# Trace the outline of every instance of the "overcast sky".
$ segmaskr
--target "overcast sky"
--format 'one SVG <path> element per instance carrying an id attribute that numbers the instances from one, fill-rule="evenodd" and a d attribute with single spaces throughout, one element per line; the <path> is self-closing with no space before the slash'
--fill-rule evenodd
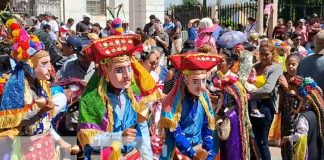
<path id="1" fill-rule="evenodd" d="M 165 4 L 167 8 L 170 4 L 174 4 L 177 5 L 182 3 L 182 0 L 165 0 Z M 226 4 L 238 2 L 247 2 L 251 0 L 220 0 L 222 4 Z M 210 5 L 214 5 L 216 4 L 218 0 L 207 0 L 207 4 Z M 203 1 L 201 0 L 200 0 L 201 2 Z"/>

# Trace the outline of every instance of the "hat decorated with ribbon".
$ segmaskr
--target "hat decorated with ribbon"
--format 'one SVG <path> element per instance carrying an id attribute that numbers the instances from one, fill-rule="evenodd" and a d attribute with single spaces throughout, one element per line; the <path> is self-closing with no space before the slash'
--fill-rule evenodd
<path id="1" fill-rule="evenodd" d="M 21 27 L 14 19 L 10 19 L 6 21 L 6 26 L 11 32 L 11 36 L 14 43 L 12 47 L 12 51 L 11 55 L 15 60 L 17 62 L 26 61 L 38 51 L 43 49 L 45 47 L 44 46 L 40 41 L 37 36 L 33 35 L 29 35 L 26 30 Z"/>
<path id="2" fill-rule="evenodd" d="M 20 123 L 23 117 L 34 104 L 29 92 L 29 84 L 26 78 L 26 74 L 33 78 L 36 78 L 33 70 L 34 64 L 39 58 L 50 55 L 49 53 L 43 50 L 43 45 L 40 41 L 37 36 L 29 35 L 26 30 L 22 27 L 20 25 L 16 20 L 8 18 L 5 22 L 6 26 L 10 32 L 10 37 L 13 44 L 11 48 L 11 55 L 16 62 L 16 65 L 4 87 L 1 101 L 0 112 L 0 129 L 13 128 L 17 127 Z M 50 97 L 48 90 L 49 88 L 46 81 L 40 82 L 42 87 L 40 89 L 44 90 L 46 97 Z M 14 132 L 11 133 L 11 137 Z"/>
<path id="3" fill-rule="evenodd" d="M 181 113 L 182 107 L 182 100 L 184 96 L 185 88 L 184 81 L 185 77 L 190 71 L 201 70 L 208 71 L 221 62 L 222 58 L 215 54 L 208 54 L 196 52 L 192 52 L 179 55 L 174 55 L 170 57 L 170 62 L 174 65 L 175 69 L 182 71 L 182 73 L 175 83 L 175 85 L 170 92 L 166 98 L 163 103 L 160 124 L 159 122 L 160 127 L 164 128 L 168 128 L 171 130 L 175 130 L 181 117 Z M 208 94 L 205 92 L 198 98 L 202 105 L 206 114 L 208 121 L 209 126 L 213 131 L 215 128 L 215 123 L 214 114 Z"/>
<path id="4" fill-rule="evenodd" d="M 136 34 L 132 35 L 114 36 L 113 36 L 112 36 L 92 41 L 88 46 L 83 49 L 83 53 L 87 56 L 89 60 L 93 61 L 98 64 L 105 64 L 109 58 L 111 58 L 123 55 L 127 55 L 131 56 L 136 51 L 142 52 L 141 40 L 141 36 Z"/>
<path id="5" fill-rule="evenodd" d="M 142 48 L 141 41 L 141 37 L 138 35 L 124 35 L 120 36 L 111 36 L 106 38 L 95 40 L 82 51 L 90 60 L 100 64 L 100 70 L 109 70 L 108 66 L 112 63 L 121 63 L 114 60 L 119 58 L 128 60 L 128 56 L 134 75 L 131 87 L 126 89 L 127 94 L 131 101 L 131 106 L 137 114 L 137 122 L 140 123 L 140 122 L 148 119 L 148 108 L 147 104 L 161 99 L 161 96 L 158 90 L 158 87 L 155 81 L 148 71 L 139 63 L 133 55 L 135 51 L 141 52 Z M 80 115 L 79 122 L 80 122 L 78 135 L 77 135 L 82 147 L 91 143 L 91 137 L 95 136 L 95 133 L 99 133 L 103 131 L 112 131 L 115 120 L 114 120 L 112 104 L 108 96 L 106 96 L 108 85 L 106 77 L 103 73 L 95 72 L 89 81 L 80 102 Z M 101 125 L 105 117 L 108 117 L 108 123 L 102 129 Z M 98 125 L 99 127 L 89 128 L 87 124 Z M 104 108 L 107 108 L 107 115 L 103 116 L 106 111 Z"/>
<path id="6" fill-rule="evenodd" d="M 171 56 L 170 60 L 171 62 L 177 70 L 185 71 L 186 70 L 204 70 L 208 71 L 212 69 L 214 67 L 221 62 L 222 59 L 223 58 L 215 54 L 209 54 L 193 52 L 190 52 L 190 53 L 175 55 Z"/>

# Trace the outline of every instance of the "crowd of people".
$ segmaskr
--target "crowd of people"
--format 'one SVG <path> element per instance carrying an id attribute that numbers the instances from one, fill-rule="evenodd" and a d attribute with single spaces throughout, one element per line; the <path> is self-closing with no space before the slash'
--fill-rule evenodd
<path id="1" fill-rule="evenodd" d="M 119 18 L 107 20 L 105 28 L 98 23 L 92 23 L 91 15 L 86 13 L 73 31 L 74 20 L 70 17 L 65 24 L 59 24 L 52 13 L 47 12 L 36 17 L 9 15 L 2 12 L 0 55 L 0 69 L 1 73 L 0 86 L 0 143 L 11 147 L 0 148 L 0 159 L 59 159 L 55 145 L 62 147 L 61 152 L 74 155 L 81 159 L 89 159 L 97 155 L 104 159 L 162 159 L 225 160 L 229 159 L 240 160 L 254 159 L 271 160 L 269 145 L 280 147 L 283 160 L 299 159 L 320 160 L 324 159 L 324 105 L 323 97 L 324 81 L 324 32 L 316 14 L 308 20 L 300 19 L 296 27 L 290 19 L 285 24 L 283 19 L 279 19 L 270 39 L 256 32 L 257 26 L 254 18 L 248 17 L 249 25 L 234 32 L 229 26 L 222 26 L 216 18 L 191 19 L 187 25 L 188 40 L 183 39 L 183 28 L 179 17 L 165 16 L 164 23 L 152 14 L 149 18 L 150 22 L 135 31 L 129 30 L 128 23 Z M 74 142 L 63 138 L 67 136 L 75 136 Z M 227 35 L 233 37 L 228 40 Z"/>

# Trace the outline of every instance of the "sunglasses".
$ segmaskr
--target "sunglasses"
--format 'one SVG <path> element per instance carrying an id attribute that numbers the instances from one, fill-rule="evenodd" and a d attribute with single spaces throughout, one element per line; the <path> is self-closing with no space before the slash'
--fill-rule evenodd
<path id="1" fill-rule="evenodd" d="M 297 41 L 301 41 L 303 39 L 296 39 Z"/>

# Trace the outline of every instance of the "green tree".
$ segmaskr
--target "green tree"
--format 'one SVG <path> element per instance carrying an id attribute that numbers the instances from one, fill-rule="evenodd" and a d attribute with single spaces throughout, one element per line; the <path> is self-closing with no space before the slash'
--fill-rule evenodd
<path id="1" fill-rule="evenodd" d="M 199 1 L 200 0 L 182 0 L 182 4 L 187 7 L 190 8 L 195 7 L 193 6 L 201 5 Z"/>

